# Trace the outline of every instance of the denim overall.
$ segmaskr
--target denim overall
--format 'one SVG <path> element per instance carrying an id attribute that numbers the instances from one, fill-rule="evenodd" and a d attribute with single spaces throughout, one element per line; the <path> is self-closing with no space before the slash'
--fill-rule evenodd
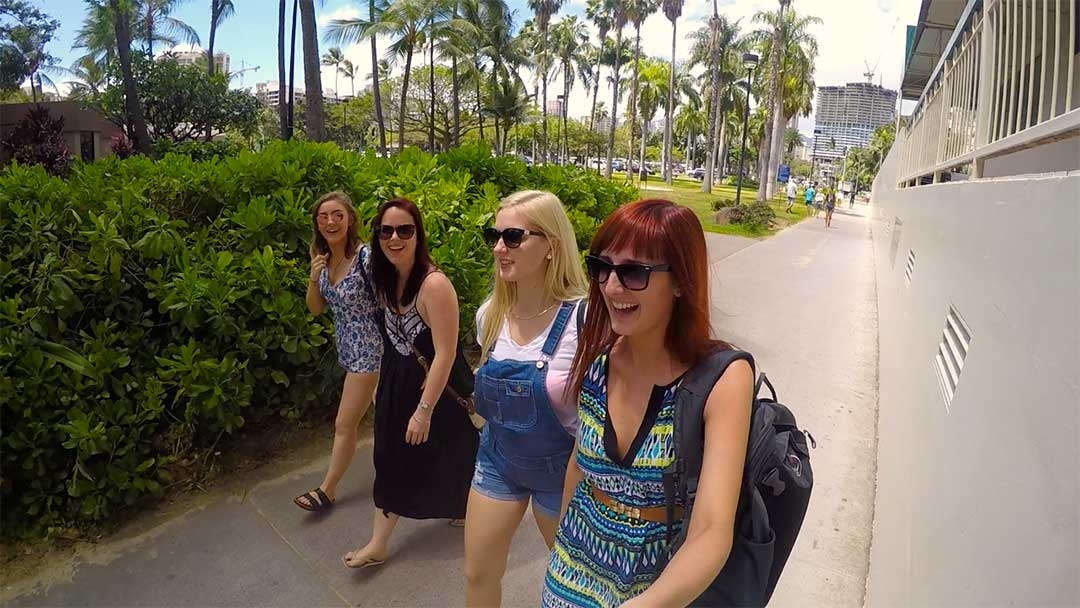
<path id="1" fill-rule="evenodd" d="M 576 302 L 563 302 L 543 346 L 540 361 L 495 360 L 489 357 L 476 373 L 475 403 L 477 411 L 487 422 L 482 433 L 473 487 L 483 494 L 505 500 L 522 500 L 532 496 L 534 509 L 538 507 L 550 517 L 557 517 L 560 506 L 566 467 L 575 439 L 566 430 L 555 414 L 547 390 L 546 379 L 550 360 L 554 356 L 568 323 L 572 321 Z"/>

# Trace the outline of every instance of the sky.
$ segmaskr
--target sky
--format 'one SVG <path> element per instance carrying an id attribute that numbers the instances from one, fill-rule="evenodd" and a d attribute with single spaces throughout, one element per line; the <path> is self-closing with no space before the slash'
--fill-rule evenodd
<path id="1" fill-rule="evenodd" d="M 906 25 L 916 23 L 920 0 L 793 0 L 792 7 L 797 13 L 818 16 L 824 23 L 813 28 L 819 47 L 815 78 L 818 87 L 864 81 L 868 66 L 874 73 L 873 82 L 898 90 L 901 76 Z M 230 54 L 231 71 L 257 67 L 235 77 L 233 87 L 252 87 L 256 82 L 276 81 L 277 2 L 273 0 L 233 0 L 237 12 L 219 28 L 215 49 Z M 61 22 L 57 35 L 47 48 L 64 66 L 71 65 L 81 52 L 71 47 L 86 10 L 83 0 L 36 0 L 35 4 Z M 642 28 L 642 54 L 670 59 L 671 25 L 661 11 L 647 19 Z M 676 46 L 678 57 L 687 57 L 691 41 L 684 34 L 705 26 L 713 4 L 707 0 L 685 0 Z M 776 0 L 718 0 L 720 12 L 730 20 L 740 20 L 744 32 L 760 27 L 751 20 L 756 11 L 776 10 Z M 327 0 L 321 5 L 316 1 L 317 20 L 321 26 L 333 19 L 365 16 L 367 11 L 367 0 Z M 173 15 L 196 28 L 205 44 L 209 30 L 209 1 L 190 0 L 182 4 Z M 568 112 L 571 117 L 588 116 L 591 96 L 579 83 L 571 92 Z M 365 74 L 371 72 L 369 47 L 365 44 L 344 48 L 345 55 Z M 584 15 L 586 0 L 567 0 L 553 22 L 566 15 L 575 15 L 587 22 Z M 530 16 L 526 0 L 508 0 L 519 25 Z M 323 67 L 322 80 L 325 89 L 335 89 L 334 68 Z M 806 134 L 812 133 L 813 115 L 800 119 L 799 130 Z M 561 76 L 556 84 L 549 85 L 549 100 L 561 91 Z M 610 104 L 611 93 L 606 84 L 601 85 L 600 98 Z M 297 56 L 297 86 L 303 86 L 302 63 Z M 343 95 L 349 92 L 349 82 L 340 77 L 338 87 Z M 64 92 L 63 76 L 53 78 Z M 379 41 L 380 53 L 385 52 L 387 42 Z M 628 27 L 624 36 L 633 37 L 633 29 Z M 320 53 L 330 46 L 320 42 Z M 589 26 L 595 41 L 596 29 Z"/>

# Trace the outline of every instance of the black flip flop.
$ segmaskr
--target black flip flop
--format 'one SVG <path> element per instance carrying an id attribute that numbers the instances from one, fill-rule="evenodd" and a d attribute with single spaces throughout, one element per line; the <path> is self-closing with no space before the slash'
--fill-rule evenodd
<path id="1" fill-rule="evenodd" d="M 323 492 L 321 488 L 317 488 L 294 498 L 294 503 L 299 507 L 310 512 L 317 512 L 327 510 L 333 506 L 333 501 Z M 305 502 L 300 500 L 305 497 L 309 500 Z"/>

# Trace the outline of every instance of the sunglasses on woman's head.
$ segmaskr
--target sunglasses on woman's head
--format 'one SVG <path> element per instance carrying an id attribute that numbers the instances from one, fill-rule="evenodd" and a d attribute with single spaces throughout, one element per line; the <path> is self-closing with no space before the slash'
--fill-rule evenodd
<path id="1" fill-rule="evenodd" d="M 331 218 L 336 222 L 340 223 L 344 221 L 346 216 L 344 211 L 336 211 L 329 213 L 323 212 L 317 213 L 316 219 L 319 225 L 326 225 Z"/>
<path id="2" fill-rule="evenodd" d="M 401 240 L 408 240 L 414 237 L 416 233 L 416 226 L 413 224 L 403 224 L 398 226 L 384 225 L 379 225 L 375 227 L 374 232 L 378 235 L 379 239 L 384 241 L 389 240 L 394 236 L 395 232 Z"/>
<path id="3" fill-rule="evenodd" d="M 631 291 L 641 291 L 647 289 L 652 272 L 667 272 L 671 270 L 671 264 L 648 265 L 637 263 L 614 264 L 597 256 L 589 255 L 586 259 L 586 266 L 590 279 L 601 285 L 607 282 L 612 271 L 614 271 L 623 287 Z"/>
<path id="4" fill-rule="evenodd" d="M 487 244 L 492 247 L 496 246 L 501 238 L 506 247 L 513 249 L 519 247 L 526 236 L 536 236 L 545 237 L 546 235 L 538 232 L 517 228 L 507 228 L 501 231 L 492 227 L 484 229 L 484 238 Z"/>

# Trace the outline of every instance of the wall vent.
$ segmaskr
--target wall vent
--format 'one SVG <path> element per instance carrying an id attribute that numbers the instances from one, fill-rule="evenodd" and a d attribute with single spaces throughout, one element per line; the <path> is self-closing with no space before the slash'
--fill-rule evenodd
<path id="1" fill-rule="evenodd" d="M 970 328 L 953 306 L 949 306 L 943 334 L 935 359 L 937 373 L 941 390 L 947 409 L 951 407 L 951 402 L 954 396 L 970 345 L 972 337 Z"/>
<path id="2" fill-rule="evenodd" d="M 910 286 L 912 278 L 913 271 L 915 266 L 916 257 L 913 250 L 909 250 L 909 251 L 905 273 L 905 281 L 907 286 Z"/>

